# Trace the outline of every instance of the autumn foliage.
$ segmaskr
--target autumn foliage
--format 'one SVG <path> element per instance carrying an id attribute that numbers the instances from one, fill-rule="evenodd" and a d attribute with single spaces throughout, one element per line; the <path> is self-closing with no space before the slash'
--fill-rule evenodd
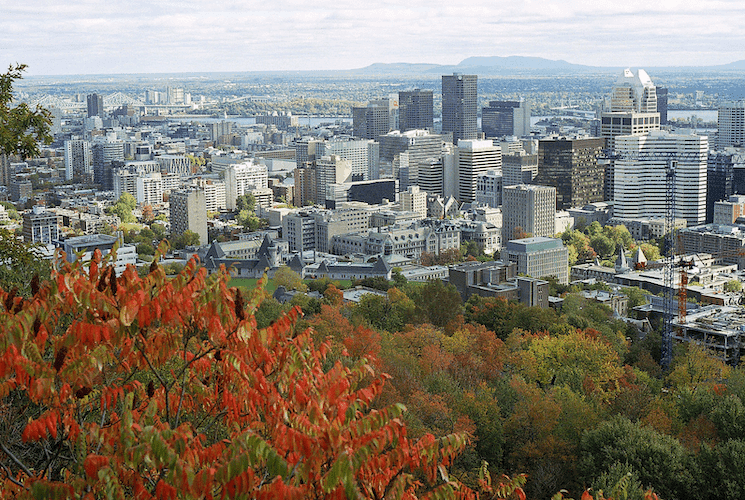
<path id="1" fill-rule="evenodd" d="M 376 372 L 364 356 L 327 366 L 328 343 L 314 344 L 311 331 L 298 331 L 299 308 L 295 308 L 265 329 L 257 329 L 253 314 L 265 294 L 260 286 L 247 297 L 229 286 L 226 272 L 209 276 L 192 261 L 179 276 L 169 279 L 155 263 L 143 278 L 131 267 L 118 277 L 109 261 L 96 253 L 90 265 L 64 263 L 28 300 L 0 290 L 0 468 L 0 498 L 437 498 L 473 496 L 473 492 L 449 476 L 448 467 L 469 439 L 464 433 L 435 438 L 431 433 L 412 440 L 401 417 L 405 409 L 400 403 L 373 410 L 372 403 L 382 392 L 387 376 Z M 496 488 L 485 471 L 481 487 L 499 497 L 520 493 L 521 478 L 503 480 Z"/>

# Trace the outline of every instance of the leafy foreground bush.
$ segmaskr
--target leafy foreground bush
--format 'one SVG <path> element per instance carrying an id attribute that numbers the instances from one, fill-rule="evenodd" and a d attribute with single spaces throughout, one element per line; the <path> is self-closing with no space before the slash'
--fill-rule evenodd
<path id="1" fill-rule="evenodd" d="M 108 260 L 97 253 L 88 267 L 60 262 L 50 281 L 33 285 L 33 297 L 25 299 L 0 290 L 0 492 L 0 498 L 366 498 L 473 497 L 476 493 L 449 477 L 447 467 L 467 442 L 464 434 L 410 440 L 399 417 L 405 409 L 398 403 L 379 411 L 370 408 L 387 379 L 364 360 L 348 365 L 326 363 L 327 344 L 314 346 L 309 332 L 295 331 L 298 307 L 266 329 L 258 329 L 253 315 L 265 294 L 260 286 L 245 301 L 239 290 L 226 287 L 230 277 L 224 272 L 209 276 L 192 261 L 177 277 L 169 279 L 155 263 L 143 278 L 131 267 L 119 278 Z M 521 496 L 525 477 L 505 478 L 493 486 L 484 466 L 480 489 L 491 497 Z"/>

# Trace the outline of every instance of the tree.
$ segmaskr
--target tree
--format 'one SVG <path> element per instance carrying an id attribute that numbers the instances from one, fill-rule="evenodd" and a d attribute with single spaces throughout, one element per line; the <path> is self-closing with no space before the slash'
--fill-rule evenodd
<path id="1" fill-rule="evenodd" d="M 123 223 L 128 223 L 135 222 L 135 218 L 132 212 L 136 208 L 137 204 L 136 199 L 129 193 L 125 192 L 120 197 L 116 204 L 112 205 L 107 211 L 111 214 L 118 216 Z"/>
<path id="2" fill-rule="evenodd" d="M 198 246 L 200 243 L 200 238 L 198 234 L 190 230 L 185 230 L 182 234 L 171 238 L 171 245 L 176 249 L 183 249 L 189 246 Z"/>
<path id="3" fill-rule="evenodd" d="M 258 230 L 262 226 L 262 222 L 253 210 L 245 209 L 240 211 L 236 217 L 236 221 L 242 226 L 243 226 L 246 231 L 250 232 Z"/>
<path id="4" fill-rule="evenodd" d="M 23 243 L 12 233 L 5 229 L 0 229 L 0 279 L 0 287 L 12 293 L 17 293 L 25 297 L 32 295 L 34 290 L 42 282 L 49 278 L 51 270 L 50 261 L 41 257 L 36 246 Z"/>
<path id="5" fill-rule="evenodd" d="M 738 280 L 735 279 L 727 281 L 724 285 L 724 290 L 727 292 L 740 292 L 742 289 L 742 283 Z"/>
<path id="6" fill-rule="evenodd" d="M 300 275 L 287 266 L 282 266 L 277 269 L 274 275 L 273 279 L 276 286 L 282 286 L 287 290 L 298 290 L 302 292 L 307 291 L 308 287 L 304 284 Z"/>
<path id="7" fill-rule="evenodd" d="M 236 202 L 236 208 L 239 213 L 245 210 L 254 211 L 256 202 L 254 195 L 252 193 L 248 193 L 237 197 Z"/>
<path id="8" fill-rule="evenodd" d="M 152 205 L 148 204 L 143 207 L 142 212 L 142 221 L 147 224 L 151 224 L 155 219 L 155 217 Z"/>
<path id="9" fill-rule="evenodd" d="M 29 108 L 27 104 L 21 103 L 13 106 L 13 82 L 22 78 L 22 73 L 27 69 L 25 64 L 10 65 L 8 71 L 0 76 L 0 155 L 18 155 L 24 158 L 39 156 L 39 143 L 50 143 L 53 138 L 50 132 L 52 123 L 50 113 L 38 106 L 33 110 Z"/>
<path id="10" fill-rule="evenodd" d="M 343 498 L 416 498 L 419 493 L 438 498 L 470 497 L 472 492 L 449 476 L 446 469 L 467 441 L 462 433 L 435 439 L 430 433 L 415 441 L 407 436 L 400 403 L 373 410 L 370 403 L 380 395 L 387 376 L 377 373 L 365 358 L 324 367 L 329 344 L 314 345 L 310 331 L 294 329 L 300 311 L 295 308 L 268 327 L 258 330 L 253 316 L 265 292 L 259 287 L 245 298 L 236 288 L 228 288 L 229 275 L 223 270 L 210 276 L 192 260 L 178 277 L 169 279 L 155 263 L 144 278 L 131 267 L 117 277 L 110 260 L 96 251 L 89 266 L 64 263 L 29 301 L 0 292 L 0 392 L 3 414 L 0 441 L 0 498 L 154 498 Z"/>

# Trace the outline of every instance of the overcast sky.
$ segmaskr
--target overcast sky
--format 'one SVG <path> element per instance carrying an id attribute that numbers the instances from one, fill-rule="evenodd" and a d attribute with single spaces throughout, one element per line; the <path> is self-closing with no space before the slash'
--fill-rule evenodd
<path id="1" fill-rule="evenodd" d="M 378 62 L 456 64 L 469 56 L 535 56 L 581 64 L 620 67 L 682 66 L 724 64 L 745 58 L 745 1 L 741 0 L 471 0 L 459 1 L 419 0 L 230 0 L 219 2 L 187 0 L 0 0 L 0 71 L 15 62 L 27 63 L 29 75 L 276 70 L 352 69 Z"/>

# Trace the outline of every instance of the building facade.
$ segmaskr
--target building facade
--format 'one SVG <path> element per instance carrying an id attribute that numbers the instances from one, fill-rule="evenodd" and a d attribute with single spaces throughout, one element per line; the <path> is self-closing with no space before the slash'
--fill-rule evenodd
<path id="1" fill-rule="evenodd" d="M 517 264 L 517 272 L 536 278 L 542 278 L 555 277 L 560 284 L 568 284 L 568 252 L 561 239 L 541 237 L 532 237 L 507 242 L 505 250 L 506 258 Z"/>
<path id="2" fill-rule="evenodd" d="M 478 134 L 477 117 L 478 92 L 477 87 L 477 75 L 464 75 L 455 73 L 451 75 L 442 75 L 442 133 L 452 132 L 453 144 L 457 144 L 459 140 L 476 140 Z"/>
<path id="3" fill-rule="evenodd" d="M 538 173 L 535 179 L 536 184 L 556 187 L 556 210 L 564 210 L 574 207 L 580 207 L 590 203 L 604 201 L 605 166 L 598 164 L 598 157 L 602 155 L 605 141 L 601 138 L 563 138 L 539 141 L 538 164 Z"/>
<path id="4" fill-rule="evenodd" d="M 733 147 L 745 147 L 745 99 L 738 101 L 732 101 L 723 103 L 718 109 L 718 148 Z"/>
<path id="5" fill-rule="evenodd" d="M 399 129 L 403 132 L 416 129 L 433 130 L 433 90 L 428 90 L 415 89 L 408 91 L 399 91 Z"/>
<path id="6" fill-rule="evenodd" d="M 479 176 L 486 174 L 490 171 L 501 174 L 501 148 L 493 145 L 492 140 L 459 140 L 457 154 L 458 176 L 458 200 L 462 203 L 470 203 L 476 201 L 476 195 Z"/>
<path id="7" fill-rule="evenodd" d="M 550 186 L 528 185 L 517 185 L 503 188 L 503 215 L 502 238 L 505 242 L 515 238 L 517 234 L 516 229 L 520 228 L 523 232 L 536 236 L 549 237 L 554 235 L 556 206 L 556 189 Z"/>

